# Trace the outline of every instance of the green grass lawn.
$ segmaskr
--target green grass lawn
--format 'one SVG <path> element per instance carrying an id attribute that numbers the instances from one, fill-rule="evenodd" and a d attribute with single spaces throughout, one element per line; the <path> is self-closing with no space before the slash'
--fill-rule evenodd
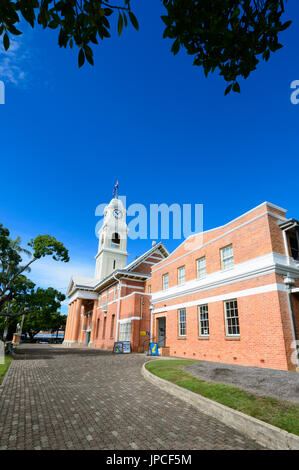
<path id="1" fill-rule="evenodd" d="M 4 364 L 0 364 L 0 384 L 1 384 L 4 378 L 5 374 L 7 371 L 12 360 L 12 356 L 10 355 L 5 355 L 5 362 Z"/>
<path id="2" fill-rule="evenodd" d="M 268 397 L 259 397 L 244 391 L 239 388 L 221 383 L 213 383 L 197 379 L 181 368 L 199 361 L 187 360 L 156 360 L 146 364 L 146 368 L 152 373 L 177 385 L 234 409 L 278 427 L 294 434 L 299 435 L 299 405 L 292 403 Z"/>

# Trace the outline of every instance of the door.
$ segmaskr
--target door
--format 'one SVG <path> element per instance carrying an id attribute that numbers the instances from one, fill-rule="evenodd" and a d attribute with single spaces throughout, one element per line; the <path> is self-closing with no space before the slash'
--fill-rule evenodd
<path id="1" fill-rule="evenodd" d="M 158 319 L 158 346 L 161 347 L 165 347 L 166 326 L 166 318 L 164 317 Z"/>
<path id="2" fill-rule="evenodd" d="M 86 331 L 85 336 L 85 346 L 88 346 L 90 339 L 90 331 Z"/>

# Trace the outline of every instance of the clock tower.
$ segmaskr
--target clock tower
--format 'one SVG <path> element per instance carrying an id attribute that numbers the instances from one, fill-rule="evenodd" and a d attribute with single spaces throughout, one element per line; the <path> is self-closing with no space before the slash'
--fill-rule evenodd
<path id="1" fill-rule="evenodd" d="M 121 201 L 116 196 L 106 207 L 104 211 L 104 219 L 103 224 L 99 232 L 99 241 L 98 252 L 95 258 L 96 258 L 95 278 L 100 281 L 111 274 L 116 269 L 122 269 L 126 267 L 128 254 L 127 251 L 127 236 L 128 228 L 126 224 L 126 211 Z"/>

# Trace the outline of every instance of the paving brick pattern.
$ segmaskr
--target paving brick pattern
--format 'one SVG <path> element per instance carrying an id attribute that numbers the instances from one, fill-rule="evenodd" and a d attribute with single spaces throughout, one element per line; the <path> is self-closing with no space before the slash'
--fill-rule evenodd
<path id="1" fill-rule="evenodd" d="M 110 450 L 133 449 L 163 450 L 168 449 L 186 450 L 197 449 L 260 449 L 258 444 L 214 419 L 203 414 L 184 402 L 149 384 L 141 375 L 141 366 L 147 357 L 140 355 L 115 355 L 107 351 L 84 349 L 67 349 L 60 346 L 36 345 L 23 345 L 18 352 L 17 359 L 13 361 L 0 390 L 0 450 L 9 449 L 102 449 Z"/>

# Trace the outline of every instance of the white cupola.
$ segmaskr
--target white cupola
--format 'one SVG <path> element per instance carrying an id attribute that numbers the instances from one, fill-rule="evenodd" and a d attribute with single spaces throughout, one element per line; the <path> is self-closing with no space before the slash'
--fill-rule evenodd
<path id="1" fill-rule="evenodd" d="M 103 224 L 99 232 L 99 241 L 98 252 L 96 256 L 96 261 L 95 278 L 100 281 L 109 275 L 116 269 L 122 269 L 126 266 L 128 254 L 127 251 L 127 236 L 128 228 L 126 224 L 126 212 L 121 200 L 116 197 L 111 200 L 104 210 L 104 219 Z"/>

